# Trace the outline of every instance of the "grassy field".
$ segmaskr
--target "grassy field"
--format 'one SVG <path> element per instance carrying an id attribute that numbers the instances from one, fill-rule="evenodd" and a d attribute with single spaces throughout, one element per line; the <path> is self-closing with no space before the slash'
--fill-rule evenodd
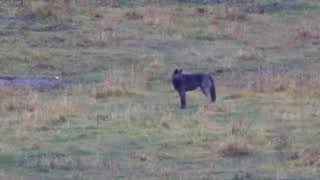
<path id="1" fill-rule="evenodd" d="M 65 87 L 43 90 L 26 87 L 13 87 L 0 84 L 0 180 L 71 179 L 222 179 L 320 179 L 320 3 L 315 0 L 279 0 L 275 1 L 261 0 L 259 4 L 242 2 L 238 3 L 189 3 L 185 1 L 99 1 L 71 0 L 47 1 L 40 0 L 19 2 L 13 1 L 0 2 L 0 75 L 10 75 L 24 77 L 61 77 Z M 212 104 L 199 91 L 189 92 L 187 109 L 180 111 L 178 94 L 174 91 L 170 81 L 171 74 L 176 67 L 183 68 L 185 72 L 209 72 L 215 77 L 217 88 L 217 101 Z"/>

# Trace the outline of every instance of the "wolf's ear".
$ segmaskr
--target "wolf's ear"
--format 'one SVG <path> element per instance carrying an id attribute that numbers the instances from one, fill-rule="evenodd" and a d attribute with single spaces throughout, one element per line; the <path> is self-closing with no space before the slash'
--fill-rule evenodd
<path id="1" fill-rule="evenodd" d="M 182 73 L 183 70 L 181 69 L 180 68 L 179 73 Z"/>
<path id="2" fill-rule="evenodd" d="M 180 70 L 176 69 L 174 70 L 174 74 L 176 74 L 180 72 L 178 71 Z"/>

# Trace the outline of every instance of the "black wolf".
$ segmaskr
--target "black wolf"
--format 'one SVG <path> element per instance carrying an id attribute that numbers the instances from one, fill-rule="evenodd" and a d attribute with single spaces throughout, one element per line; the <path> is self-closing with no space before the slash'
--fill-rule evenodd
<path id="1" fill-rule="evenodd" d="M 206 73 L 182 74 L 182 69 L 179 69 L 181 70 L 175 69 L 171 77 L 172 83 L 175 89 L 179 94 L 181 103 L 181 109 L 187 108 L 186 107 L 186 92 L 194 90 L 200 87 L 200 88 L 204 94 L 208 97 L 209 93 L 210 94 L 212 103 L 213 102 L 215 102 L 216 98 L 216 92 L 214 80 L 212 76 L 210 74 Z"/>

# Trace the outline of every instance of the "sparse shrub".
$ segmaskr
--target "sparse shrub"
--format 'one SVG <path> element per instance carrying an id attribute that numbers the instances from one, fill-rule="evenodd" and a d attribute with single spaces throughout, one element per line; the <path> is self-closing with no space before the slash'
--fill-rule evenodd
<path id="1" fill-rule="evenodd" d="M 170 129 L 171 128 L 169 124 L 170 123 L 164 122 L 162 122 L 161 124 L 161 128 L 162 127 L 166 129 Z"/>
<path id="2" fill-rule="evenodd" d="M 252 152 L 252 148 L 248 141 L 245 139 L 241 138 L 231 137 L 232 138 L 228 138 L 223 142 L 219 145 L 217 152 L 222 155 L 225 156 L 231 156 L 246 155 L 250 154 Z"/>
<path id="3" fill-rule="evenodd" d="M 127 11 L 125 14 L 126 17 L 130 20 L 138 20 L 143 18 L 143 16 L 138 12 L 134 10 L 130 11 Z"/>
<path id="4" fill-rule="evenodd" d="M 128 155 L 130 156 L 129 157 L 132 159 L 140 160 L 141 161 L 145 161 L 149 159 L 150 158 L 146 155 L 142 153 L 132 153 Z"/>
<path id="5" fill-rule="evenodd" d="M 320 44 L 320 27 L 314 26 L 303 26 L 305 27 L 300 27 L 296 29 L 297 34 L 296 35 L 296 40 L 306 40 L 310 42 L 310 40 L 312 44 L 316 45 Z"/>
<path id="6" fill-rule="evenodd" d="M 85 47 L 91 45 L 93 42 L 90 36 L 85 34 L 81 34 L 77 36 L 75 44 L 76 46 Z"/>
<path id="7" fill-rule="evenodd" d="M 41 61 L 40 60 L 34 63 L 34 66 L 33 64 L 32 68 L 41 69 L 53 70 L 57 69 L 56 67 L 49 62 L 49 60 L 45 59 Z"/>
<path id="8" fill-rule="evenodd" d="M 224 10 L 225 12 L 224 11 L 224 16 L 223 18 L 227 20 L 234 21 L 244 21 L 248 19 L 248 17 L 246 13 L 247 12 L 245 12 L 238 7 L 229 6 L 225 6 Z"/>
<path id="9" fill-rule="evenodd" d="M 210 11 L 206 8 L 202 8 L 198 7 L 200 8 L 195 8 L 193 9 L 193 13 L 196 14 L 202 15 L 210 13 L 208 12 Z"/>
<path id="10" fill-rule="evenodd" d="M 98 99 L 105 98 L 111 96 L 122 96 L 127 95 L 130 93 L 126 90 L 125 86 L 121 86 L 123 85 L 117 87 L 109 85 L 110 84 L 100 84 L 96 86 L 93 93 L 95 98 Z"/>
<path id="11" fill-rule="evenodd" d="M 231 127 L 232 125 L 231 130 L 231 134 L 239 134 L 240 132 L 240 135 L 243 130 L 244 130 L 242 121 L 240 120 L 235 120 L 237 121 L 233 121 Z"/>
<path id="12" fill-rule="evenodd" d="M 89 15 L 96 18 L 103 18 L 104 17 L 104 13 L 102 9 L 100 8 L 90 8 L 89 11 Z"/>
<path id="13" fill-rule="evenodd" d="M 247 48 L 249 49 L 239 49 L 236 55 L 237 58 L 244 60 L 257 60 L 261 57 L 260 56 L 256 49 L 252 48 Z"/>
<path id="14" fill-rule="evenodd" d="M 320 149 L 319 145 L 317 145 L 313 146 L 307 147 L 303 149 L 299 152 L 295 153 L 294 155 L 290 157 L 290 160 L 293 160 L 294 165 L 299 166 L 313 166 L 320 167 Z"/>
<path id="15" fill-rule="evenodd" d="M 273 148 L 280 150 L 282 150 L 286 148 L 290 145 L 289 138 L 288 134 L 286 133 L 281 133 L 275 140 L 275 147 Z"/>

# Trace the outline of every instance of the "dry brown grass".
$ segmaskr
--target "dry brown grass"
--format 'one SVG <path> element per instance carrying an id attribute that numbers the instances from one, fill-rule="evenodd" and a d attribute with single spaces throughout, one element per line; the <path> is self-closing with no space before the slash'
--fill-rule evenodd
<path id="1" fill-rule="evenodd" d="M 89 32 L 91 33 L 86 32 L 84 33 L 82 32 L 77 35 L 74 42 L 75 42 L 75 46 L 87 47 L 88 46 L 99 46 L 108 45 L 121 42 L 123 41 L 135 39 L 137 38 L 135 34 L 130 34 L 123 31 L 119 31 L 119 26 L 123 20 L 125 16 L 125 11 L 118 10 L 114 10 L 112 11 L 108 9 L 104 8 L 93 8 L 95 9 L 90 11 L 91 16 L 98 18 L 96 22 L 96 32 Z"/>
<path id="2" fill-rule="evenodd" d="M 112 31 L 114 30 L 111 28 L 108 30 L 102 30 L 94 34 L 79 34 L 75 40 L 75 44 L 74 45 L 79 47 L 98 46 L 110 45 L 113 44 L 128 40 L 136 39 L 136 37 L 135 35 L 131 35 L 124 33 L 116 31 Z"/>
<path id="3" fill-rule="evenodd" d="M 47 97 L 42 93 L 35 90 L 26 88 L 22 89 L 15 88 L 10 90 L 12 91 L 8 94 L 2 94 L 6 97 L 3 97 L 0 110 L 3 112 L 11 112 L 11 120 L 4 122 L 3 126 L 26 128 L 47 128 L 58 123 L 66 122 L 66 116 L 80 113 L 82 111 L 81 107 L 72 100 L 65 95 L 62 95 L 53 99 Z"/>
<path id="4" fill-rule="evenodd" d="M 143 23 L 149 25 L 172 25 L 174 22 L 175 24 L 176 16 L 176 15 L 174 11 L 169 8 L 162 8 L 150 6 L 146 7 L 138 9 L 138 14 L 141 14 Z"/>
<path id="5" fill-rule="evenodd" d="M 1 85 L 0 83 L 0 99 L 2 99 L 13 94 L 13 88 L 11 86 L 5 85 Z"/>
<path id="6" fill-rule="evenodd" d="M 276 74 L 268 72 L 261 72 L 256 78 L 253 83 L 249 85 L 249 89 L 250 89 L 256 92 L 260 92 L 264 93 L 271 92 L 279 92 L 283 91 L 294 92 L 301 90 L 301 86 L 299 84 L 299 78 L 294 75 L 285 73 L 278 73 Z"/>
<path id="7" fill-rule="evenodd" d="M 246 155 L 250 154 L 252 152 L 252 148 L 248 141 L 246 139 L 234 137 L 229 137 L 223 142 L 219 145 L 217 152 L 218 153 L 224 156 L 231 156 Z"/>
<path id="8" fill-rule="evenodd" d="M 236 21 L 232 21 L 232 22 L 224 24 L 223 29 L 222 27 L 222 32 L 227 35 L 240 40 L 245 40 L 247 39 L 246 36 L 249 32 L 247 24 L 240 22 Z"/>
<path id="9" fill-rule="evenodd" d="M 50 103 L 45 103 L 45 100 L 40 98 L 36 95 L 34 95 L 35 100 L 26 107 L 21 113 L 18 118 L 19 122 L 22 127 L 29 128 L 45 128 L 49 126 L 49 127 L 58 123 L 62 123 L 66 121 L 66 116 L 80 113 L 81 112 L 81 108 L 77 104 L 73 102 L 65 96 L 60 97 L 54 100 L 51 100 Z"/>
<path id="10" fill-rule="evenodd" d="M 121 21 L 121 17 L 114 16 L 110 16 L 109 14 L 104 16 L 99 20 L 99 27 L 104 30 L 107 31 L 109 30 L 110 31 L 114 30 L 118 24 L 120 24 L 122 20 Z"/>
<path id="11" fill-rule="evenodd" d="M 210 19 L 213 21 L 220 20 L 237 21 L 239 22 L 248 20 L 248 14 L 240 8 L 236 6 L 232 6 L 226 5 L 224 7 L 216 8 L 208 13 L 209 11 L 210 10 L 206 9 L 202 10 L 202 8 L 199 10 L 203 13 L 198 13 L 201 14 L 210 14 Z M 197 11 L 199 11 L 198 9 Z"/>
<path id="12" fill-rule="evenodd" d="M 52 170 L 77 170 L 82 171 L 88 169 L 102 169 L 106 170 L 111 169 L 116 169 L 118 168 L 116 164 L 111 161 L 106 160 L 101 157 L 97 156 L 98 157 L 75 157 L 53 156 L 47 156 L 49 157 L 43 156 L 45 157 L 40 157 L 35 159 L 31 161 L 26 164 L 26 167 L 33 168 L 39 171 L 44 172 L 48 172 Z"/>
<path id="13" fill-rule="evenodd" d="M 231 134 L 236 134 L 240 133 L 245 130 L 243 124 L 244 123 L 240 120 L 236 120 L 232 122 L 231 127 Z"/>
<path id="14" fill-rule="evenodd" d="M 301 75 L 292 73 L 277 73 L 265 72 L 261 72 L 255 79 L 253 82 L 248 85 L 247 90 L 250 91 L 262 93 L 284 92 L 295 93 L 303 93 L 307 95 L 315 97 L 319 97 L 320 94 L 318 90 L 320 87 L 320 82 L 319 73 L 313 73 L 309 74 L 309 77 L 305 77 Z"/>
<path id="15" fill-rule="evenodd" d="M 92 42 L 93 42 L 98 45 L 106 45 L 116 43 L 127 40 L 131 40 L 137 38 L 133 35 L 128 35 L 128 34 L 115 31 L 102 31 L 96 34 L 98 35 L 94 36 L 93 35 Z"/>
<path id="16" fill-rule="evenodd" d="M 147 77 L 142 75 L 137 75 L 136 73 L 132 72 L 129 74 L 125 74 L 125 72 L 123 71 L 118 70 L 114 70 L 105 74 L 106 77 L 104 82 L 96 85 L 96 86 L 92 91 L 92 95 L 96 98 L 103 98 L 111 96 L 120 96 L 129 95 L 132 93 L 132 89 L 139 88 L 143 88 L 146 86 L 147 82 Z"/>
<path id="17" fill-rule="evenodd" d="M 248 43 L 252 47 L 267 48 L 282 47 L 286 48 L 295 44 L 295 37 L 296 35 L 293 26 L 284 25 L 279 22 L 274 22 L 268 24 L 263 22 L 256 23 L 256 19 L 251 20 L 240 15 L 236 15 L 237 11 L 227 10 L 225 11 L 219 10 L 209 17 L 208 32 L 216 34 L 226 36 Z M 227 17 L 232 20 L 226 21 Z M 229 14 L 225 12 L 229 12 Z M 264 17 L 267 19 L 268 17 Z"/>
<path id="18" fill-rule="evenodd" d="M 236 55 L 236 58 L 238 58 L 242 60 L 258 60 L 262 58 L 262 57 L 259 53 L 255 48 L 249 48 L 245 49 L 239 49 L 239 50 Z"/>
<path id="19" fill-rule="evenodd" d="M 19 112 L 26 107 L 26 105 L 28 101 L 24 101 L 22 97 L 27 97 L 33 93 L 32 89 L 27 87 L 23 88 L 16 88 L 12 86 L 8 85 L 2 85 L 0 88 L 0 96 L 2 100 L 0 108 L 1 111 L 15 111 Z"/>
<path id="20" fill-rule="evenodd" d="M 200 114 L 205 114 L 209 115 L 211 114 L 215 114 L 219 112 L 227 113 L 228 112 L 232 112 L 234 109 L 234 103 L 231 101 L 223 101 L 218 104 L 214 104 L 212 103 L 207 105 L 201 106 L 197 109 L 197 113 Z"/>
<path id="21" fill-rule="evenodd" d="M 89 46 L 93 44 L 93 40 L 92 39 L 89 35 L 85 34 L 80 34 L 76 37 L 74 46 L 78 46 L 83 47 Z"/>
<path id="22" fill-rule="evenodd" d="M 319 73 L 315 73 L 317 74 L 311 75 L 313 76 L 309 79 L 307 87 L 308 90 L 311 91 L 311 95 L 316 97 L 320 97 L 320 75 Z"/>
<path id="23" fill-rule="evenodd" d="M 24 178 L 17 176 L 19 175 L 14 175 L 9 173 L 5 171 L 1 171 L 0 174 L 0 179 L 3 180 L 13 180 L 22 179 Z"/>
<path id="24" fill-rule="evenodd" d="M 131 153 L 128 155 L 130 159 L 133 159 L 141 161 L 146 161 L 151 158 L 149 157 L 145 154 L 144 153 L 140 153 L 134 152 L 136 153 Z"/>

